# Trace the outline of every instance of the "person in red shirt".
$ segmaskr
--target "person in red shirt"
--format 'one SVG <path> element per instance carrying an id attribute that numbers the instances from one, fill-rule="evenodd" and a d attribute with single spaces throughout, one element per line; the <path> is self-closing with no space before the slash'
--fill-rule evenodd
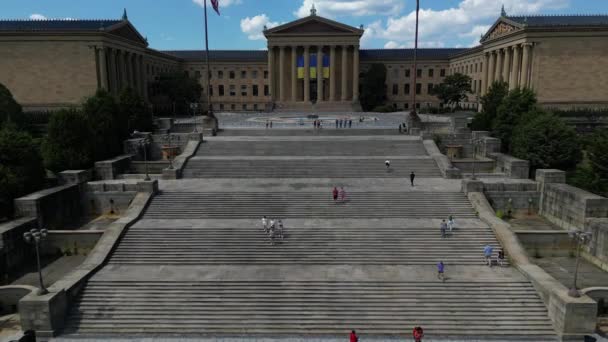
<path id="1" fill-rule="evenodd" d="M 350 334 L 350 342 L 358 342 L 358 337 L 355 332 L 355 330 L 352 330 Z"/>
<path id="2" fill-rule="evenodd" d="M 423 330 L 422 328 L 418 326 L 413 329 L 413 337 L 415 342 L 421 342 L 424 335 Z"/>
<path id="3" fill-rule="evenodd" d="M 332 193 L 334 201 L 335 202 L 337 202 L 338 196 L 338 192 L 339 194 L 337 187 L 334 187 Z"/>

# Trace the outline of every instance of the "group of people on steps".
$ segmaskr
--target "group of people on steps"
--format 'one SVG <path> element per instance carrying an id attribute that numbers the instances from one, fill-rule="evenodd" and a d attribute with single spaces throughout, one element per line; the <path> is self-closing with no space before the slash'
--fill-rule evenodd
<path id="1" fill-rule="evenodd" d="M 422 328 L 423 327 L 417 326 L 413 328 L 412 333 L 412 338 L 413 336 L 415 342 L 422 342 L 422 338 L 424 337 L 424 332 Z M 352 342 L 359 342 L 359 338 L 355 330 L 352 330 L 349 337 L 349 341 Z"/>

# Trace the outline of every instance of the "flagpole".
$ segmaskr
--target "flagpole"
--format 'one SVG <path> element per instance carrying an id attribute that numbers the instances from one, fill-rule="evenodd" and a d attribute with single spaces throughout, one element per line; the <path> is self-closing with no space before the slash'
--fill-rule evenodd
<path id="1" fill-rule="evenodd" d="M 207 95 L 208 111 L 208 116 L 214 119 L 214 116 L 212 108 L 210 92 L 211 88 L 210 82 L 211 73 L 209 57 L 208 31 L 207 0 L 204 0 L 204 5 L 205 27 L 205 31 L 206 63 L 207 67 L 206 80 Z M 215 128 L 217 128 L 218 124 L 217 120 L 215 120 Z"/>
<path id="2" fill-rule="evenodd" d="M 413 97 L 413 107 L 410 113 L 410 118 L 411 122 L 410 127 L 417 127 L 420 120 L 417 113 L 416 99 L 417 85 L 417 68 L 418 62 L 417 58 L 418 50 L 418 41 L 419 19 L 419 0 L 416 0 L 416 12 L 415 35 L 414 60 L 414 73 L 413 78 L 414 82 Z"/>

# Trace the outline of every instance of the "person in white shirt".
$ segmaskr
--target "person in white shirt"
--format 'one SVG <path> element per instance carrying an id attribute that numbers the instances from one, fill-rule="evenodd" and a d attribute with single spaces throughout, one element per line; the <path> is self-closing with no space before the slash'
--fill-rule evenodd
<path id="1" fill-rule="evenodd" d="M 455 222 L 453 217 L 454 216 L 450 215 L 447 223 L 449 232 L 451 233 L 455 226 Z"/>
<path id="2" fill-rule="evenodd" d="M 267 231 L 268 225 L 268 221 L 266 217 L 267 216 L 263 216 L 262 221 L 261 219 L 262 223 L 264 232 L 265 231 Z"/>
<path id="3" fill-rule="evenodd" d="M 385 163 L 387 170 L 390 169 L 390 160 L 386 160 Z"/>

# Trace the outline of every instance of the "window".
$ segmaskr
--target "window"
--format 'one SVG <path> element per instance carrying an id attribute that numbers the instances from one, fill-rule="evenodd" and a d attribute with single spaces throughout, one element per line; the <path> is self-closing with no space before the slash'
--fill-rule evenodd
<path id="1" fill-rule="evenodd" d="M 416 86 L 416 94 L 421 94 L 421 89 L 422 85 L 421 83 L 417 83 Z"/>
<path id="2" fill-rule="evenodd" d="M 213 96 L 213 87 L 211 84 L 209 87 L 209 96 Z"/>
<path id="3" fill-rule="evenodd" d="M 473 80 L 472 83 L 472 92 L 474 93 L 476 88 L 476 84 L 477 84 L 476 80 Z"/>
<path id="4" fill-rule="evenodd" d="M 420 103 L 416 103 L 416 108 L 419 109 L 420 109 Z"/>
<path id="5" fill-rule="evenodd" d="M 247 105 L 245 104 L 242 105 L 242 110 L 245 111 L 247 110 Z"/>
<path id="6" fill-rule="evenodd" d="M 269 72 L 266 70 L 264 70 L 264 79 L 268 79 Z"/>
<path id="7" fill-rule="evenodd" d="M 394 95 L 398 95 L 399 89 L 398 85 L 397 84 L 393 84 L 392 87 L 392 94 Z"/>
<path id="8" fill-rule="evenodd" d="M 219 85 L 218 88 L 218 95 L 220 96 L 224 96 L 225 92 L 224 91 L 224 85 Z"/>
<path id="9" fill-rule="evenodd" d="M 264 85 L 264 96 L 269 96 L 269 87 L 268 85 Z"/>
<path id="10" fill-rule="evenodd" d="M 247 96 L 247 85 L 241 85 L 241 96 Z"/>
<path id="11" fill-rule="evenodd" d="M 406 95 L 410 94 L 410 84 L 405 84 L 404 87 L 404 94 Z"/>
<path id="12" fill-rule="evenodd" d="M 200 79 L 201 77 L 201 72 L 197 70 L 196 72 L 195 70 L 195 78 Z"/>
<path id="13" fill-rule="evenodd" d="M 218 79 L 223 79 L 223 71 L 219 70 L 217 73 L 218 77 Z"/>
<path id="14" fill-rule="evenodd" d="M 406 69 L 405 72 L 405 77 L 408 78 L 410 77 L 411 70 L 410 69 Z"/>
<path id="15" fill-rule="evenodd" d="M 477 74 L 478 70 L 478 65 L 476 62 L 474 65 L 474 72 L 476 72 Z"/>
<path id="16" fill-rule="evenodd" d="M 430 69 L 428 69 L 428 76 L 430 77 L 434 77 L 434 69 L 432 68 Z"/>
<path id="17" fill-rule="evenodd" d="M 248 71 L 244 70 L 242 71 L 241 72 L 241 79 L 246 79 L 247 77 L 247 72 Z"/>
<path id="18" fill-rule="evenodd" d="M 231 104 L 231 110 L 234 111 L 236 107 L 235 104 Z"/>
<path id="19" fill-rule="evenodd" d="M 229 88 L 230 96 L 236 96 L 236 86 L 234 85 L 230 85 Z"/>
<path id="20" fill-rule="evenodd" d="M 252 88 L 252 96 L 258 96 L 258 85 L 253 85 Z"/>
<path id="21" fill-rule="evenodd" d="M 481 91 L 482 85 L 482 81 L 480 80 L 478 80 L 478 86 L 477 90 L 478 88 L 478 93 L 482 92 Z"/>
<path id="22" fill-rule="evenodd" d="M 433 86 L 434 86 L 433 83 L 429 83 L 427 86 L 427 92 L 428 94 L 432 94 Z"/>
<path id="23" fill-rule="evenodd" d="M 395 78 L 399 78 L 399 69 L 395 68 L 394 70 L 393 68 L 393 77 Z"/>
<path id="24" fill-rule="evenodd" d="M 254 104 L 253 106 L 253 110 L 256 111 L 258 111 L 258 104 Z"/>
<path id="25" fill-rule="evenodd" d="M 235 73 L 234 71 L 230 71 L 229 73 L 229 77 L 230 79 L 234 79 L 235 77 Z"/>
<path id="26" fill-rule="evenodd" d="M 417 77 L 422 77 L 422 69 L 418 69 L 417 72 Z"/>
<path id="27" fill-rule="evenodd" d="M 220 111 L 223 111 L 224 109 L 224 104 L 220 104 L 219 109 L 220 107 Z"/>
<path id="28" fill-rule="evenodd" d="M 445 77 L 446 75 L 446 70 L 444 69 L 440 69 L 440 77 Z"/>
<path id="29" fill-rule="evenodd" d="M 409 103 L 405 103 L 404 105 L 404 109 L 408 109 L 409 107 Z"/>
<path id="30" fill-rule="evenodd" d="M 256 70 L 252 70 L 251 76 L 252 74 L 252 79 L 257 79 L 258 75 L 258 71 Z"/>

